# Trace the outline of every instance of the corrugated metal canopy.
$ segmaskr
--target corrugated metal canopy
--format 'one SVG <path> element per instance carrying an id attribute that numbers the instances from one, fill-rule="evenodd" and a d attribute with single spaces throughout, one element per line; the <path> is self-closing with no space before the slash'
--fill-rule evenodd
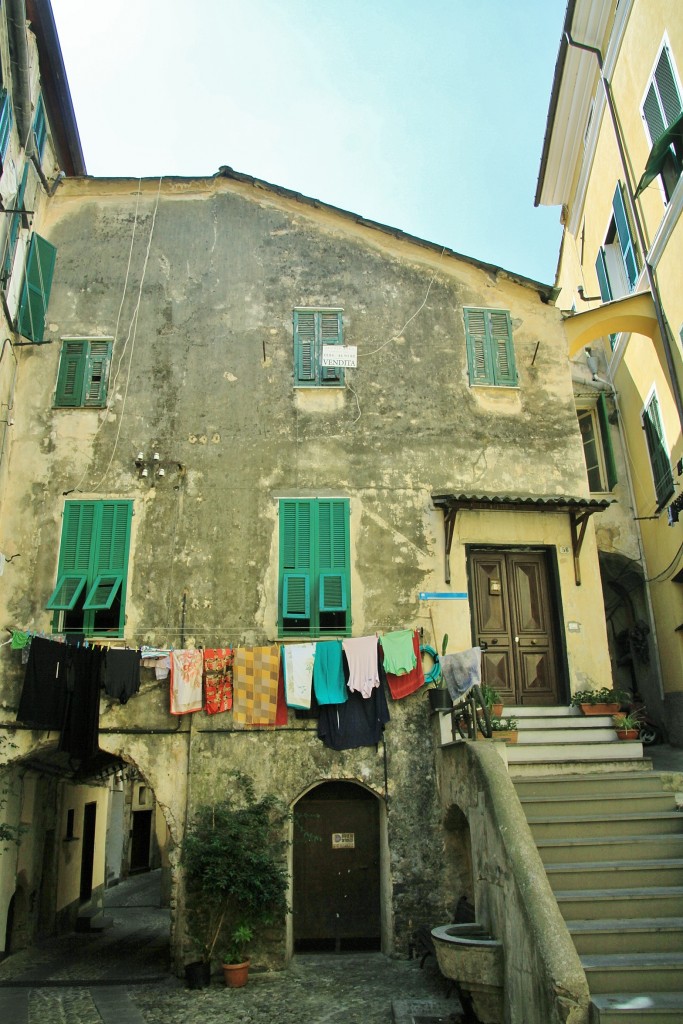
<path id="1" fill-rule="evenodd" d="M 612 502 L 605 499 L 588 499 L 565 496 L 514 495 L 451 493 L 449 494 L 433 494 L 432 499 L 436 507 L 441 508 L 474 510 L 479 509 L 501 510 L 564 511 L 590 509 L 597 512 L 606 509 Z"/>

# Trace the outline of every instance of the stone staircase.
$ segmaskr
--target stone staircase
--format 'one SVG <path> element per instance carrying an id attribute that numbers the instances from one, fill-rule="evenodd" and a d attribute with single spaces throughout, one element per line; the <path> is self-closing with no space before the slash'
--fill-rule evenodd
<path id="1" fill-rule="evenodd" d="M 677 809 L 674 794 L 663 789 L 661 777 L 642 756 L 641 743 L 620 742 L 611 728 L 611 719 L 584 718 L 570 709 L 507 708 L 505 713 L 517 716 L 520 730 L 519 743 L 505 748 L 509 768 L 552 887 L 586 973 L 591 994 L 591 1024 L 644 1024 L 683 1021 L 683 810 Z"/>

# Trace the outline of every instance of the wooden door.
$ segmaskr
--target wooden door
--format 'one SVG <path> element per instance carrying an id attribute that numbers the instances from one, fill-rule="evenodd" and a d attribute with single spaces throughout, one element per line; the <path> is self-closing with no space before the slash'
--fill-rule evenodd
<path id="1" fill-rule="evenodd" d="M 542 551 L 505 551 L 494 549 L 473 552 L 471 556 L 472 608 L 475 644 L 482 646 L 482 680 L 499 692 L 506 705 L 557 705 L 559 701 L 559 675 L 556 662 L 557 643 L 554 634 L 554 619 L 546 554 Z"/>
<path id="2" fill-rule="evenodd" d="M 379 818 L 377 799 L 361 787 L 346 783 L 328 783 L 318 787 L 298 803 L 295 810 L 294 863 L 294 933 L 295 951 L 320 950 L 379 949 L 381 945 L 380 913 Z M 351 798 L 346 798 L 349 791 L 356 791 Z"/>

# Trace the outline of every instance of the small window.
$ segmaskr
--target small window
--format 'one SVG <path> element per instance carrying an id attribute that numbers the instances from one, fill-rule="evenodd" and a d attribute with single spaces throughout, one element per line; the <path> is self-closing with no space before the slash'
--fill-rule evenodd
<path id="1" fill-rule="evenodd" d="M 112 341 L 105 339 L 69 339 L 62 339 L 62 344 L 54 403 L 57 408 L 91 407 L 103 407 L 106 401 L 108 376 L 111 357 Z"/>
<path id="2" fill-rule="evenodd" d="M 33 124 L 33 138 L 36 154 L 40 160 L 42 160 L 47 136 L 47 127 L 44 104 L 42 95 L 39 95 L 36 108 Z"/>
<path id="3" fill-rule="evenodd" d="M 612 490 L 616 484 L 617 478 L 613 449 L 611 443 L 609 421 L 605 396 L 601 394 L 596 406 L 576 409 L 582 437 L 585 461 L 590 491 L 599 493 Z"/>
<path id="4" fill-rule="evenodd" d="M 470 385 L 480 384 L 499 386 L 516 386 L 517 380 L 510 314 L 505 310 L 465 308 L 464 313 Z"/>
<path id="5" fill-rule="evenodd" d="M 644 409 L 642 415 L 643 426 L 652 470 L 658 510 L 662 508 L 674 492 L 674 480 L 657 397 L 653 394 Z"/>
<path id="6" fill-rule="evenodd" d="M 344 371 L 342 367 L 323 366 L 323 346 L 343 345 L 342 309 L 320 309 L 296 308 L 293 312 L 294 340 L 294 374 L 295 386 L 326 387 L 338 387 L 344 385 Z"/>
<path id="7" fill-rule="evenodd" d="M 349 635 L 351 625 L 350 602 L 349 523 L 349 503 L 347 499 L 281 499 L 279 507 L 280 532 L 279 595 L 279 626 L 281 635 L 321 636 L 330 635 Z"/>

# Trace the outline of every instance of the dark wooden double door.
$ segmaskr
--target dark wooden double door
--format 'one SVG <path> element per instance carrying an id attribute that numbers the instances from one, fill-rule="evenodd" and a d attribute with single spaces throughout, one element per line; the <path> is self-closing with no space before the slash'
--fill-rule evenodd
<path id="1" fill-rule="evenodd" d="M 555 628 L 555 617 L 547 554 L 539 550 L 533 551 L 489 549 L 470 551 L 470 563 L 474 643 L 482 647 L 482 681 L 497 690 L 506 705 L 557 705 L 560 701 L 560 680 L 557 661 L 558 647 Z"/>

